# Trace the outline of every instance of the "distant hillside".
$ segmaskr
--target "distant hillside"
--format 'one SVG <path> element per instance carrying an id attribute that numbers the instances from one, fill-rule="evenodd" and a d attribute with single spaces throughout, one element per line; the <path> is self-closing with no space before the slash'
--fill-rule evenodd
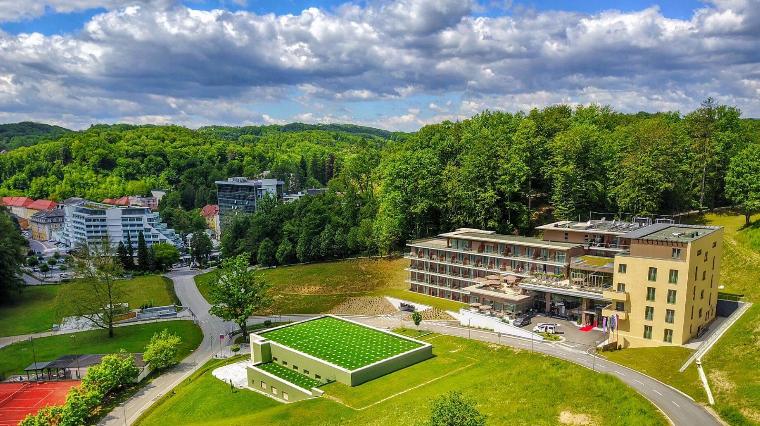
<path id="1" fill-rule="evenodd" d="M 350 124 L 318 124 L 290 123 L 283 125 L 249 126 L 236 127 L 228 126 L 209 126 L 198 129 L 201 133 L 213 133 L 216 137 L 227 140 L 237 140 L 240 136 L 247 135 L 260 136 L 268 133 L 277 132 L 298 132 L 315 130 L 348 133 L 363 137 L 372 136 L 379 137 L 385 139 L 391 139 L 395 135 L 401 135 L 401 133 L 395 132 L 369 127 Z"/>
<path id="2" fill-rule="evenodd" d="M 9 150 L 23 146 L 31 146 L 43 140 L 48 140 L 57 138 L 72 131 L 62 127 L 33 122 L 18 122 L 20 123 L 0 124 L 0 150 Z"/>

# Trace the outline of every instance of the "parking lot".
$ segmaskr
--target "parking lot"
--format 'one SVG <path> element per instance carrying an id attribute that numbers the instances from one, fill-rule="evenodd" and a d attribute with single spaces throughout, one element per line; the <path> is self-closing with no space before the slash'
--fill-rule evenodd
<path id="1" fill-rule="evenodd" d="M 566 340 L 567 344 L 578 344 L 584 346 L 595 346 L 600 342 L 606 339 L 607 334 L 595 329 L 585 332 L 581 331 L 575 322 L 561 319 L 544 316 L 539 314 L 531 318 L 531 323 L 521 328 L 532 330 L 538 323 L 552 323 L 559 324 L 557 330 Z"/>

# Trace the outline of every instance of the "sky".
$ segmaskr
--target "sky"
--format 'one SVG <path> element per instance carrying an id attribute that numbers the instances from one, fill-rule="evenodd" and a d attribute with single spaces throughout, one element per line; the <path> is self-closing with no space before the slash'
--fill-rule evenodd
<path id="1" fill-rule="evenodd" d="M 94 123 L 177 124 L 195 128 L 206 125 L 252 125 L 297 122 L 316 123 L 351 123 L 411 132 L 429 123 L 467 118 L 484 110 L 524 111 L 559 103 L 608 105 L 621 112 L 692 111 L 707 97 L 741 108 L 744 117 L 760 117 L 760 0 L 649 1 L 645 0 L 371 0 L 348 2 L 337 0 L 0 0 L 0 123 L 32 120 L 83 130 Z"/>

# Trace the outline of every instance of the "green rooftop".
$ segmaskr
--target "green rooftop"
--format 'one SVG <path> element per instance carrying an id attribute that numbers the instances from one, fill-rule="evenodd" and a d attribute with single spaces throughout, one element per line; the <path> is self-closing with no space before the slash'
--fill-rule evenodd
<path id="1" fill-rule="evenodd" d="M 259 335 L 281 345 L 291 348 L 349 370 L 354 370 L 422 346 L 421 344 L 408 339 L 348 321 L 333 317 L 326 316 L 286 326 L 269 331 L 261 333 Z"/>
<path id="2" fill-rule="evenodd" d="M 307 390 L 320 385 L 320 382 L 305 375 L 276 363 L 272 362 L 268 363 L 257 365 L 255 367 L 282 379 L 297 386 Z"/>

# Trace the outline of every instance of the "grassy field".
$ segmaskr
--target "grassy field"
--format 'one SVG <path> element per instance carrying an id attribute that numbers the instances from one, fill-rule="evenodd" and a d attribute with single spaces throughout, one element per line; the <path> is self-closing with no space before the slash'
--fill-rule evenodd
<path id="1" fill-rule="evenodd" d="M 0 305 L 0 336 L 10 336 L 45 331 L 50 329 L 53 324 L 58 323 L 63 316 L 67 315 L 64 302 L 69 288 L 83 284 L 73 283 L 54 285 L 29 286 L 24 288 L 21 298 L 13 304 L 7 305 Z M 137 308 L 144 304 L 151 304 L 158 306 L 171 304 L 176 302 L 172 281 L 164 277 L 154 275 L 138 277 L 127 280 L 119 281 L 127 296 L 125 302 L 129 303 L 130 308 Z"/>
<path id="2" fill-rule="evenodd" d="M 370 296 L 389 296 L 429 305 L 445 310 L 457 310 L 465 305 L 453 301 L 427 296 L 409 291 L 404 268 L 408 266 L 408 260 L 401 258 L 394 259 L 362 259 L 298 265 L 262 270 L 262 275 L 273 287 L 274 304 L 265 313 L 321 313 L 326 312 L 351 297 Z M 214 276 L 214 271 L 194 277 L 199 289 L 208 300 L 209 294 L 209 282 Z"/>
<path id="3" fill-rule="evenodd" d="M 744 300 L 755 303 L 752 307 L 718 342 L 702 360 L 716 402 L 715 409 L 725 421 L 733 425 L 760 425 L 760 341 L 760 263 L 760 215 L 753 216 L 753 226 L 745 228 L 743 216 L 730 214 L 709 214 L 695 218 L 693 222 L 724 227 L 724 239 L 720 282 L 725 288 L 720 291 L 744 295 Z M 702 402 L 706 402 L 706 396 L 697 377 L 696 369 L 693 365 L 682 374 L 677 371 L 692 351 L 684 348 L 637 348 L 602 354 L 607 358 L 641 371 L 675 387 Z"/>
<path id="4" fill-rule="evenodd" d="M 545 356 L 448 336 L 430 334 L 422 337 L 434 345 L 434 358 L 353 388 L 337 383 L 324 386 L 325 395 L 320 398 L 289 404 L 280 404 L 255 392 L 244 390 L 231 391 L 228 385 L 212 377 L 209 370 L 222 364 L 214 360 L 208 366 L 208 370 L 185 381 L 177 389 L 149 411 L 137 423 L 143 426 L 174 424 L 197 425 L 240 425 L 244 424 L 299 425 L 417 425 L 429 416 L 431 399 L 451 390 L 458 390 L 477 401 L 479 409 L 489 416 L 489 424 L 540 425 L 557 425 L 561 415 L 584 419 L 588 424 L 647 425 L 666 424 L 665 420 L 654 406 L 614 377 L 599 374 L 573 364 Z"/>
<path id="5" fill-rule="evenodd" d="M 106 330 L 96 330 L 34 339 L 33 343 L 29 341 L 25 341 L 0 348 L 0 377 L 15 373 L 22 373 L 24 368 L 31 364 L 36 357 L 37 362 L 52 360 L 62 355 L 71 354 L 100 354 L 117 352 L 122 349 L 132 353 L 143 352 L 145 346 L 152 336 L 165 328 L 182 337 L 182 344 L 179 351 L 179 358 L 183 358 L 198 346 L 202 340 L 202 334 L 201 329 L 190 321 L 178 320 L 152 323 L 116 328 L 114 337 L 109 339 Z"/>

